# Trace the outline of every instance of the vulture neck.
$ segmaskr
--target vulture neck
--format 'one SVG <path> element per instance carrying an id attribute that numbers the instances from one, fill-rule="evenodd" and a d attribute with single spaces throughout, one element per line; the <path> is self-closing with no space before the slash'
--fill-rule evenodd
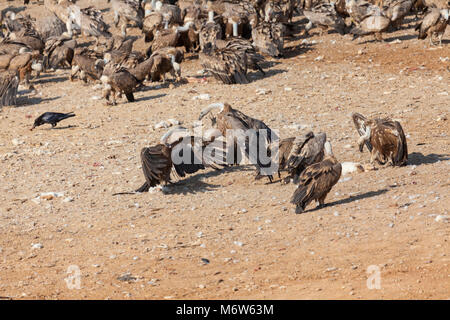
<path id="1" fill-rule="evenodd" d="M 214 11 L 209 11 L 208 14 L 208 22 L 214 22 Z"/>
<path id="2" fill-rule="evenodd" d="M 233 22 L 232 27 L 233 25 L 233 37 L 238 37 L 238 26 L 237 22 Z"/>

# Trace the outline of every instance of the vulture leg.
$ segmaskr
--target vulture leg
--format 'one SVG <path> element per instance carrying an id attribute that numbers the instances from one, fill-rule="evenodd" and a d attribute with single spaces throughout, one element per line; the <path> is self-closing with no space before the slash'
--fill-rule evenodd
<path id="1" fill-rule="evenodd" d="M 114 14 L 114 23 L 115 27 L 117 27 L 119 23 L 120 19 L 119 13 L 115 11 Z"/>
<path id="2" fill-rule="evenodd" d="M 127 23 L 127 21 L 125 20 L 121 27 L 121 33 L 124 38 L 126 37 Z"/>
<path id="3" fill-rule="evenodd" d="M 326 193 L 325 195 L 324 195 L 320 198 L 318 199 L 319 205 L 318 207 L 323 208 L 325 206 L 324 201 L 325 203 L 325 199 L 327 195 Z"/>
<path id="4" fill-rule="evenodd" d="M 72 70 L 70 77 L 70 81 L 74 81 L 74 78 L 78 72 L 79 72 L 80 68 L 79 66 L 74 66 L 73 65 Z"/>

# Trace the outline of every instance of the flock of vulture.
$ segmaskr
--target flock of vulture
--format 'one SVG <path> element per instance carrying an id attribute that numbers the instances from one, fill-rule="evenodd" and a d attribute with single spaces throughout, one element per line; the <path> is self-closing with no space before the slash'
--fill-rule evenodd
<path id="1" fill-rule="evenodd" d="M 120 29 L 120 34 L 111 34 L 111 27 L 103 20 L 103 12 L 92 6 L 82 8 L 73 0 L 42 0 L 48 14 L 35 20 L 26 14 L 26 7 L 9 7 L 0 12 L 0 106 L 16 105 L 19 84 L 32 87 L 30 76 L 57 69 L 71 68 L 70 80 L 81 79 L 84 83 L 93 82 L 101 83 L 103 97 L 108 105 L 115 105 L 124 94 L 128 102 L 134 102 L 134 92 L 144 85 L 144 81 L 165 81 L 168 72 L 176 82 L 182 81 L 181 66 L 185 53 L 196 52 L 205 73 L 226 84 L 245 84 L 249 82 L 248 69 L 265 73 L 261 66 L 265 56 L 283 57 L 285 37 L 294 33 L 293 16 L 303 14 L 309 22 L 303 26 L 306 34 L 315 25 L 322 31 L 331 28 L 342 34 L 349 33 L 356 37 L 373 33 L 376 40 L 382 40 L 382 33 L 390 29 L 399 28 L 404 17 L 413 11 L 424 17 L 416 28 L 420 40 L 429 37 L 431 45 L 435 36 L 441 41 L 449 20 L 450 1 L 444 0 L 303 0 L 184 0 L 174 1 L 152 0 L 105 0 L 114 14 L 114 25 Z M 182 177 L 208 167 L 218 169 L 240 163 L 239 156 L 247 158 L 256 168 L 256 178 L 267 176 L 272 183 L 275 172 L 284 183 L 292 181 L 299 185 L 291 199 L 300 214 L 310 202 L 315 200 L 322 206 L 328 193 L 340 178 L 342 167 L 333 154 L 325 133 L 312 133 L 280 140 L 263 121 L 251 117 L 225 103 L 214 103 L 200 113 L 199 121 L 209 114 L 212 128 L 201 136 L 191 135 L 186 128 L 176 127 L 165 134 L 158 145 L 142 149 L 141 154 L 142 167 L 146 181 L 136 192 L 144 192 L 163 183 L 169 183 L 173 174 Z M 389 119 L 367 119 L 359 114 L 353 114 L 353 121 L 360 136 L 358 143 L 362 152 L 364 144 L 371 153 L 371 163 L 406 165 L 408 155 L 405 135 L 400 124 Z M 61 120 L 73 117 L 73 113 L 66 114 L 47 112 L 35 120 L 33 127 L 48 123 L 54 126 Z M 131 27 L 140 29 L 147 46 L 146 52 L 134 51 L 132 46 L 138 37 L 127 35 Z M 277 163 L 275 171 L 269 171 L 259 156 L 261 150 Z M 250 139 L 249 131 L 255 134 L 257 139 Z M 282 180 L 281 171 L 287 171 L 287 176 Z M 176 162 L 175 155 L 185 160 Z"/>

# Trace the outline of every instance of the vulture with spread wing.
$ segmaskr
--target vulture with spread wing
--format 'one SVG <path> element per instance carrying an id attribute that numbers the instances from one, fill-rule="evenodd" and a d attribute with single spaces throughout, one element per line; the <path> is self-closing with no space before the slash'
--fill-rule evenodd
<path id="1" fill-rule="evenodd" d="M 175 127 L 164 135 L 161 139 L 160 144 L 150 147 L 143 148 L 141 151 L 141 157 L 142 169 L 146 180 L 142 186 L 134 192 L 148 192 L 150 187 L 154 187 L 158 185 L 171 183 L 171 174 L 177 178 L 184 177 L 188 174 L 192 174 L 207 167 L 218 170 L 226 166 L 226 154 L 222 143 L 203 142 L 199 137 L 191 136 L 185 128 Z M 185 152 L 189 153 L 186 156 Z M 171 139 L 173 135 L 175 138 Z"/>
<path id="2" fill-rule="evenodd" d="M 266 155 L 270 155 L 268 144 L 278 139 L 277 135 L 262 121 L 248 116 L 238 110 L 233 108 L 227 103 L 215 103 L 202 110 L 198 120 L 201 120 L 214 109 L 220 109 L 215 117 L 212 117 L 213 126 L 217 128 L 225 138 L 232 140 L 227 142 L 234 147 L 234 158 L 228 162 L 238 164 L 242 158 L 240 152 L 243 148 L 246 156 L 252 164 L 256 165 L 256 179 L 262 178 L 261 171 L 272 163 L 262 164 L 260 157 L 260 150 L 267 150 Z M 256 140 L 256 150 L 251 149 L 250 143 Z M 251 140 L 248 133 L 254 133 L 255 140 Z M 244 145 L 238 146 L 239 138 Z M 267 175 L 270 181 L 272 181 L 272 175 Z M 231 136 L 227 136 L 227 131 L 230 131 Z M 260 134 L 263 134 L 264 139 L 260 139 Z"/>

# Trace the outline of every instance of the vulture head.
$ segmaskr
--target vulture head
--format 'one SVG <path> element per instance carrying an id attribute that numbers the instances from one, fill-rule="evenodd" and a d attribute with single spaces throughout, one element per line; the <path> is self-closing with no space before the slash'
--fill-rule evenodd
<path id="1" fill-rule="evenodd" d="M 164 134 L 161 138 L 160 143 L 165 145 L 169 145 L 185 137 L 190 135 L 189 131 L 184 127 L 180 126 L 176 126 Z"/>
<path id="2" fill-rule="evenodd" d="M 205 116 L 214 109 L 219 109 L 219 112 L 221 112 L 224 110 L 225 106 L 226 105 L 230 106 L 228 104 L 220 103 L 214 103 L 212 104 L 211 104 L 207 107 L 201 111 L 199 118 L 199 120 L 202 120 L 204 117 Z"/>

